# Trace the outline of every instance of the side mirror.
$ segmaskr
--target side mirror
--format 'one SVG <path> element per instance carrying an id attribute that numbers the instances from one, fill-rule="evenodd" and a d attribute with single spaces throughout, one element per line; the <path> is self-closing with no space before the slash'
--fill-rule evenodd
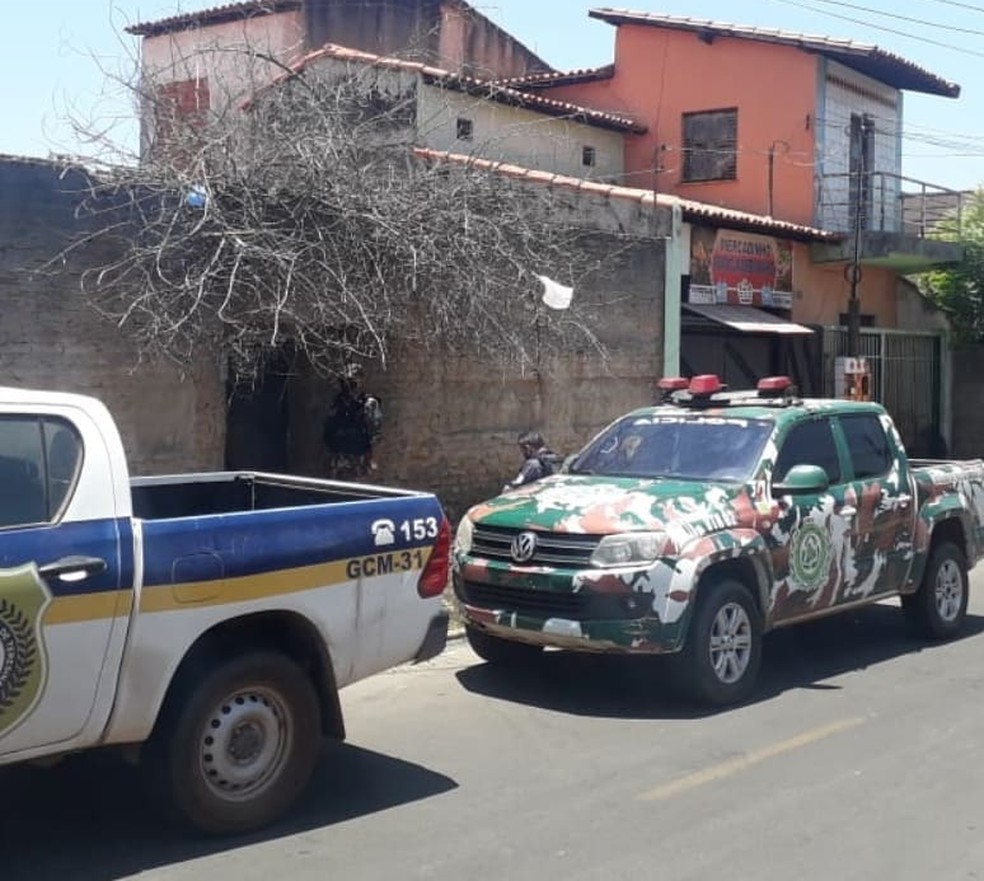
<path id="1" fill-rule="evenodd" d="M 783 482 L 773 484 L 773 496 L 823 493 L 829 486 L 829 481 L 826 471 L 817 465 L 800 464 L 792 467 L 787 473 Z"/>

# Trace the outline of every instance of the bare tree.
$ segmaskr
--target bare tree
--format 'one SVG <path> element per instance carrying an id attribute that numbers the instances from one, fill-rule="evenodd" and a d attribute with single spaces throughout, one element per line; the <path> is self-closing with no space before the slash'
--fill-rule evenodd
<path id="1" fill-rule="evenodd" d="M 524 185 L 467 164 L 424 162 L 412 158 L 417 118 L 414 89 L 396 87 L 375 69 L 350 67 L 342 77 L 311 68 L 286 75 L 245 102 L 228 101 L 222 111 L 192 105 L 145 78 L 135 88 L 144 113 L 145 133 L 141 162 L 92 176 L 92 186 L 82 202 L 86 232 L 73 244 L 106 242 L 116 257 L 83 272 L 83 291 L 94 306 L 139 342 L 143 351 L 186 362 L 204 351 L 228 357 L 239 375 L 250 376 L 267 351 L 289 343 L 322 374 L 335 374 L 352 358 L 386 361 L 397 339 L 427 348 L 439 347 L 526 369 L 559 352 L 588 348 L 605 355 L 595 332 L 598 307 L 580 296 L 562 313 L 543 308 L 536 274 L 543 273 L 578 288 L 587 274 L 603 272 L 606 260 L 618 260 L 617 248 L 602 256 L 582 244 L 592 231 L 583 227 L 569 199 L 550 187 Z M 271 59 L 253 52 L 251 59 L 269 66 Z"/>

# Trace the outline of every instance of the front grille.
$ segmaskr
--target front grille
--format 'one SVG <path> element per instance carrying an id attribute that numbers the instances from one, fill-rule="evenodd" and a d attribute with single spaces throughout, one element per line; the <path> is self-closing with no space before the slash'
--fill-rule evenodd
<path id="1" fill-rule="evenodd" d="M 533 558 L 521 565 L 528 566 L 551 566 L 580 569 L 588 567 L 591 557 L 601 540 L 600 536 L 575 533 L 559 533 L 483 526 L 474 528 L 471 555 L 486 559 L 513 563 L 510 550 L 513 539 L 523 531 L 532 531 L 537 537 L 537 547 Z"/>
<path id="2" fill-rule="evenodd" d="M 589 592 L 557 592 L 462 581 L 455 578 L 455 591 L 459 599 L 468 605 L 493 611 L 512 612 L 544 618 L 559 618 L 582 621 L 599 620 L 627 620 L 645 617 L 651 609 L 652 596 L 647 594 L 597 594 Z"/>
<path id="3" fill-rule="evenodd" d="M 557 617 L 569 619 L 582 618 L 589 598 L 584 594 L 550 592 L 464 582 L 462 592 L 462 598 L 467 604 L 481 608 L 530 614 L 540 617 Z"/>

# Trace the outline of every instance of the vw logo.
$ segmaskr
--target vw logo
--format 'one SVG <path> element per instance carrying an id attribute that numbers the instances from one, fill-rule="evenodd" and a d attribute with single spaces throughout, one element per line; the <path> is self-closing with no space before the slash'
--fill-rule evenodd
<path id="1" fill-rule="evenodd" d="M 526 531 L 518 534 L 513 540 L 510 548 L 512 559 L 518 563 L 524 563 L 530 561 L 534 556 L 537 546 L 537 538 L 535 533 Z"/>

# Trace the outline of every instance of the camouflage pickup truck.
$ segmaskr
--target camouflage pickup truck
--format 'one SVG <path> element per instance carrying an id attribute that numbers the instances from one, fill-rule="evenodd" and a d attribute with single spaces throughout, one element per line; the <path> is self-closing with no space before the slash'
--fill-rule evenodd
<path id="1" fill-rule="evenodd" d="M 761 664 L 762 634 L 771 630 L 899 595 L 907 624 L 927 639 L 954 638 L 964 622 L 968 597 L 968 569 L 980 559 L 984 537 L 984 462 L 909 460 L 891 418 L 878 403 L 798 398 L 786 377 L 770 377 L 750 392 L 724 392 L 716 376 L 702 376 L 689 380 L 663 380 L 664 401 L 621 417 L 600 432 L 554 476 L 505 493 L 470 509 L 459 524 L 454 551 L 453 588 L 472 648 L 488 663 L 508 665 L 529 664 L 544 647 L 593 652 L 669 654 L 668 675 L 692 698 L 703 704 L 725 705 L 746 699 L 753 691 Z"/>

